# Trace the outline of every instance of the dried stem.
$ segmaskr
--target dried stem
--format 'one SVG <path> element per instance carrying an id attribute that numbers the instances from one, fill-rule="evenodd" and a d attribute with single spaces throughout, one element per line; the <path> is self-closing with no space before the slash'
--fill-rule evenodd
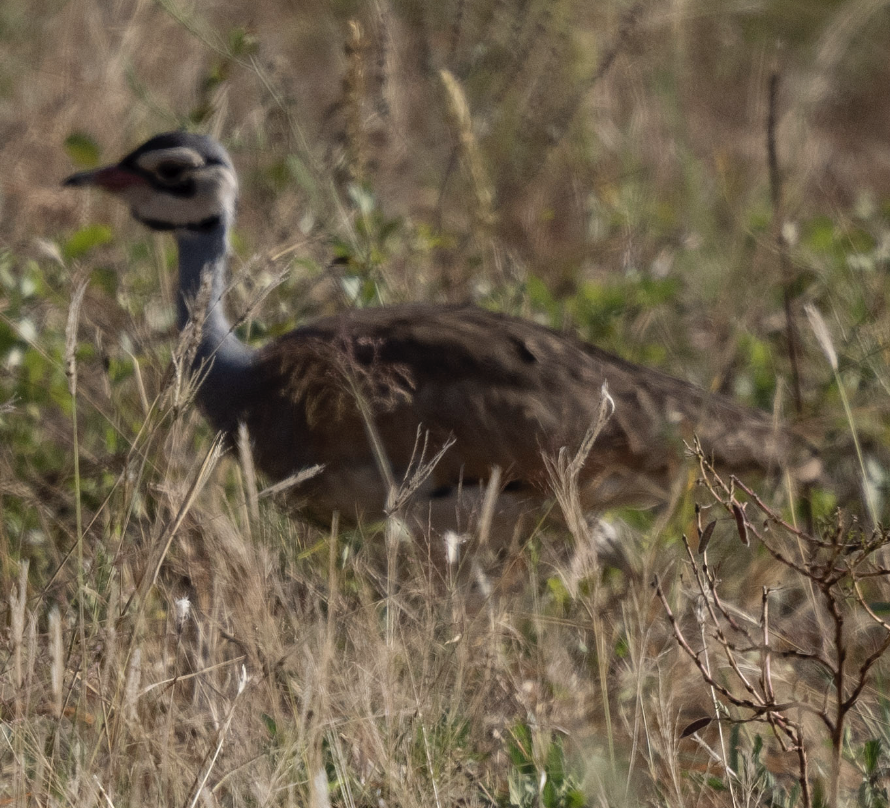
<path id="1" fill-rule="evenodd" d="M 698 558 L 684 536 L 683 541 L 697 589 L 691 595 L 700 626 L 708 625 L 710 632 L 702 631 L 703 649 L 695 652 L 685 634 L 680 620 L 671 609 L 657 578 L 654 585 L 679 647 L 694 662 L 704 683 L 727 704 L 748 715 L 729 719 L 735 722 L 759 721 L 771 725 L 784 750 L 796 752 L 803 805 L 812 805 L 807 744 L 819 743 L 805 738 L 800 719 L 791 718 L 792 711 L 818 717 L 831 743 L 826 804 L 835 808 L 840 804 L 842 754 L 850 726 L 849 718 L 866 688 L 875 665 L 890 648 L 890 625 L 875 613 L 862 592 L 861 581 L 890 578 L 890 570 L 873 563 L 874 555 L 890 545 L 890 534 L 879 529 L 864 537 L 854 522 L 846 525 L 840 515 L 817 536 L 794 527 L 738 478 L 722 479 L 697 443 L 691 448 L 701 467 L 701 483 L 719 505 L 734 517 L 739 536 L 754 538 L 780 564 L 817 594 L 812 603 L 818 617 L 824 617 L 829 628 L 812 639 L 817 648 L 775 648 L 775 637 L 794 636 L 794 627 L 782 628 L 784 618 L 772 616 L 770 589 L 763 587 L 760 608 L 760 641 L 743 648 L 733 643 L 725 629 L 741 630 L 719 597 L 717 583 L 708 566 L 706 550 Z M 804 695 L 788 700 L 778 692 L 773 663 L 781 659 L 791 664 L 816 665 L 832 682 L 827 693 L 815 698 Z M 853 667 L 850 625 L 859 606 L 886 634 L 870 653 Z M 707 633 L 717 643 L 726 661 L 719 679 L 713 675 L 707 661 Z M 800 559 L 793 559 L 784 547 L 789 543 L 800 548 Z M 756 687 L 748 671 L 756 663 L 759 677 Z M 698 531 L 703 535 L 699 510 Z"/>

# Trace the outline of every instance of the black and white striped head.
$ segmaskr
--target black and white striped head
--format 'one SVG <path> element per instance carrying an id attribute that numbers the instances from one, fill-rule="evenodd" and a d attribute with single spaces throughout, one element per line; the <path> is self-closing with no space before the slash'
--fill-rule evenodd
<path id="1" fill-rule="evenodd" d="M 75 174 L 67 178 L 63 184 L 70 187 L 98 187 L 119 196 L 129 204 L 134 218 L 155 230 L 205 231 L 220 224 L 228 225 L 233 219 L 238 190 L 236 173 L 226 150 L 211 137 L 183 132 L 170 132 L 155 136 L 125 157 L 117 164 Z"/>

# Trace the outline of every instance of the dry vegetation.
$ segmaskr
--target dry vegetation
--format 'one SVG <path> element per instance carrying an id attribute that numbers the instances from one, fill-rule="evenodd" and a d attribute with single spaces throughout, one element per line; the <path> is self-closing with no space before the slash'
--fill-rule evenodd
<path id="1" fill-rule="evenodd" d="M 582 2 L 521 0 L 181 3 L 176 0 L 5 0 L 0 9 L 0 617 L 0 806 L 277 806 L 888 805 L 890 752 L 886 533 L 890 429 L 890 104 L 887 99 L 890 4 L 879 2 Z M 72 169 L 115 158 L 155 132 L 184 126 L 216 134 L 230 147 L 243 182 L 232 307 L 245 315 L 244 336 L 259 341 L 323 312 L 403 300 L 467 300 L 572 329 L 604 347 L 788 416 L 821 447 L 831 481 L 810 494 L 817 527 L 805 529 L 792 491 L 775 481 L 719 481 L 693 456 L 671 509 L 626 514 L 624 570 L 604 567 L 578 519 L 569 534 L 530 526 L 498 564 L 430 564 L 417 543 L 393 541 L 398 525 L 320 528 L 292 518 L 235 457 L 222 456 L 169 368 L 174 349 L 172 249 L 103 199 L 61 192 L 57 183 Z M 777 161 L 771 179 L 766 147 L 771 96 Z"/>

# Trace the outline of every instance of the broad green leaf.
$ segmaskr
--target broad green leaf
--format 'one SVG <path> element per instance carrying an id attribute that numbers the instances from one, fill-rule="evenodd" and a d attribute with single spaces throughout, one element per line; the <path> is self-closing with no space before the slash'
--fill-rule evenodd
<path id="1" fill-rule="evenodd" d="M 99 164 L 101 153 L 99 146 L 91 137 L 83 133 L 75 132 L 67 137 L 64 144 L 66 152 L 74 165 L 84 169 L 94 168 Z"/>
<path id="2" fill-rule="evenodd" d="M 95 248 L 109 243 L 114 238 L 110 226 L 97 224 L 87 226 L 74 233 L 64 246 L 63 251 L 67 259 L 71 260 L 79 258 Z"/>

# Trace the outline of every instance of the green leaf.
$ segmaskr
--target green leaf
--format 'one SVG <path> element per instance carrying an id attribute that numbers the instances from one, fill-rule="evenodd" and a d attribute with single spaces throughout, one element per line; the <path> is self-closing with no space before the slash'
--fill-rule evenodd
<path id="1" fill-rule="evenodd" d="M 318 192 L 318 187 L 310 167 L 297 155 L 291 155 L 287 157 L 286 163 L 291 177 L 296 184 L 311 197 L 316 196 Z"/>
<path id="2" fill-rule="evenodd" d="M 566 608 L 571 604 L 572 598 L 571 594 L 560 577 L 555 576 L 551 576 L 546 583 L 555 604 L 562 608 Z"/>
<path id="3" fill-rule="evenodd" d="M 229 32 L 228 39 L 229 50 L 232 56 L 237 57 L 242 57 L 251 55 L 257 53 L 259 48 L 259 41 L 257 37 L 247 29 L 239 26 L 234 28 Z"/>
<path id="4" fill-rule="evenodd" d="M 14 346 L 18 346 L 20 343 L 19 335 L 11 329 L 7 324 L 0 322 L 0 358 L 5 360 L 8 354 Z"/>
<path id="5" fill-rule="evenodd" d="M 565 804 L 566 808 L 584 808 L 587 804 L 586 798 L 583 792 L 577 788 L 570 788 L 565 795 Z"/>
<path id="6" fill-rule="evenodd" d="M 565 782 L 564 756 L 561 744 L 556 740 L 551 742 L 547 751 L 547 758 L 546 771 L 548 778 L 548 782 L 555 790 L 562 790 Z"/>
<path id="7" fill-rule="evenodd" d="M 85 169 L 94 168 L 99 164 L 101 152 L 97 143 L 90 136 L 76 131 L 67 137 L 64 144 L 65 149 L 70 159 L 75 166 Z"/>
<path id="8" fill-rule="evenodd" d="M 508 744 L 508 754 L 514 766 L 526 775 L 535 775 L 535 767 L 532 755 L 532 738 L 530 729 L 527 724 L 518 721 L 511 730 L 511 738 Z"/>
<path id="9" fill-rule="evenodd" d="M 758 735 L 755 736 L 752 753 L 752 756 L 755 761 L 758 762 L 764 746 L 762 736 Z"/>
<path id="10" fill-rule="evenodd" d="M 672 302 L 677 296 L 680 290 L 680 284 L 678 279 L 671 278 L 663 279 L 643 278 L 638 281 L 634 295 L 636 304 L 644 309 L 649 309 L 659 305 Z"/>
<path id="11" fill-rule="evenodd" d="M 873 739 L 866 742 L 863 747 L 863 753 L 866 771 L 870 775 L 874 773 L 877 769 L 881 754 L 881 743 L 880 739 Z"/>
<path id="12" fill-rule="evenodd" d="M 559 808 L 558 793 L 557 788 L 552 781 L 548 777 L 545 781 L 543 788 L 541 791 L 541 802 L 544 808 Z"/>
<path id="13" fill-rule="evenodd" d="M 103 246 L 111 241 L 113 236 L 110 226 L 97 224 L 85 227 L 77 231 L 66 243 L 63 248 L 63 253 L 68 260 L 76 259 L 81 257 L 96 247 Z"/>
<path id="14" fill-rule="evenodd" d="M 613 651 L 616 658 L 621 659 L 625 659 L 629 656 L 630 650 L 630 646 L 626 636 L 622 634 L 616 639 Z"/>
<path id="15" fill-rule="evenodd" d="M 741 725 L 734 722 L 731 726 L 730 738 L 729 757 L 730 768 L 734 771 L 739 771 L 740 743 Z"/>
<path id="16" fill-rule="evenodd" d="M 118 286 L 119 278 L 117 273 L 111 268 L 107 266 L 102 266 L 96 268 L 92 274 L 91 282 L 102 290 L 105 294 L 113 297 L 116 293 Z"/>
<path id="17" fill-rule="evenodd" d="M 274 738 L 278 735 L 277 725 L 274 719 L 269 715 L 265 713 L 261 713 L 261 719 L 264 724 L 269 735 Z"/>

